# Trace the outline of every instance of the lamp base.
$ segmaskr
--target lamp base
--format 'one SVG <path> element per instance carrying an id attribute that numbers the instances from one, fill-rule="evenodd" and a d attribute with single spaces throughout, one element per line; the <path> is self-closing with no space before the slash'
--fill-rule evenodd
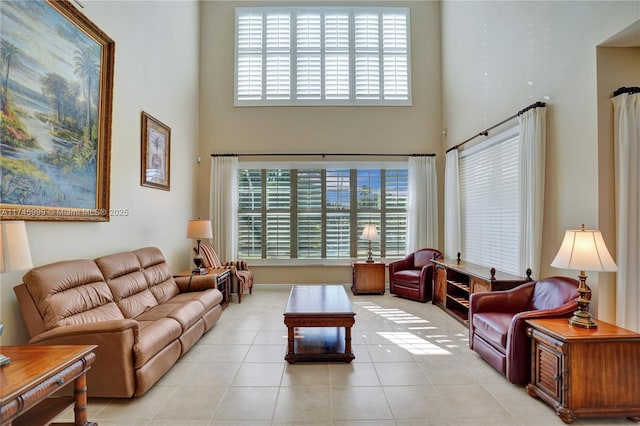
<path id="1" fill-rule="evenodd" d="M 579 311 L 575 311 L 574 314 L 568 321 L 570 325 L 583 328 L 598 328 L 597 324 L 589 312 Z"/>
<path id="2" fill-rule="evenodd" d="M 365 262 L 368 263 L 373 263 L 374 261 L 373 257 L 372 256 L 372 252 L 370 244 L 369 245 L 368 256 Z"/>

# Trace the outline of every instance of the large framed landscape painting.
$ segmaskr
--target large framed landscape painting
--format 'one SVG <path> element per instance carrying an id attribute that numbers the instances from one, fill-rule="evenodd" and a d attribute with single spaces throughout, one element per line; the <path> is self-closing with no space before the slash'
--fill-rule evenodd
<path id="1" fill-rule="evenodd" d="M 109 221 L 110 146 L 114 57 L 115 43 L 68 1 L 3 1 L 0 7 L 0 220 L 79 221 Z"/>

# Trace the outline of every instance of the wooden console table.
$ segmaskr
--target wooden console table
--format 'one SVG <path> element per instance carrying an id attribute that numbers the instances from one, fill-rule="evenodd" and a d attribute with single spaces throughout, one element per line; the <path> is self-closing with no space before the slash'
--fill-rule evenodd
<path id="1" fill-rule="evenodd" d="M 532 366 L 531 381 L 527 386 L 527 391 L 531 396 L 538 397 L 553 407 L 564 423 L 571 423 L 578 417 L 603 417 L 624 416 L 634 421 L 640 421 L 640 334 L 597 320 L 597 328 L 582 328 L 571 326 L 566 318 L 526 320 L 529 327 L 527 331 L 532 341 Z"/>
<path id="2" fill-rule="evenodd" d="M 494 269 L 458 260 L 447 260 L 439 259 L 432 261 L 435 266 L 433 284 L 433 292 L 432 303 L 437 305 L 467 326 L 468 321 L 469 298 L 472 293 L 506 290 L 514 288 L 526 282 L 531 281 L 530 270 L 526 271 L 529 275 L 525 277 L 517 276 L 498 271 Z"/>
<path id="3" fill-rule="evenodd" d="M 74 405 L 75 419 L 74 426 L 89 426 L 98 424 L 87 421 L 87 396 L 86 373 L 95 359 L 93 351 L 97 346 L 93 345 L 63 345 L 49 346 L 29 345 L 27 346 L 6 346 L 0 348 L 0 353 L 10 357 L 10 363 L 1 367 L 0 384 L 0 414 L 1 424 L 16 426 L 23 425 L 28 426 L 48 424 L 70 406 Z M 50 397 L 57 391 L 72 381 L 74 385 L 74 397 Z"/>

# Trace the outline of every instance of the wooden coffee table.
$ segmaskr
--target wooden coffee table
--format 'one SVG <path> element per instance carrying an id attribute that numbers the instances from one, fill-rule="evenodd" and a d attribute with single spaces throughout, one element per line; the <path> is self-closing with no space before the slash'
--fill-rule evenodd
<path id="1" fill-rule="evenodd" d="M 88 426 L 97 424 L 87 420 L 87 396 L 86 373 L 95 359 L 93 351 L 97 346 L 93 345 L 60 345 L 50 346 L 28 345 L 26 346 L 10 346 L 0 347 L 0 352 L 10 358 L 10 363 L 1 367 L 0 384 L 0 417 L 2 425 L 39 425 L 48 424 L 71 405 L 74 405 L 75 418 L 73 426 Z M 74 397 L 49 397 L 57 391 L 73 381 Z"/>
<path id="2" fill-rule="evenodd" d="M 284 313 L 284 322 L 288 329 L 288 350 L 285 358 L 290 364 L 299 361 L 330 361 L 351 362 L 355 357 L 352 352 L 351 343 L 351 328 L 355 322 L 355 312 L 343 286 L 339 285 L 297 285 L 292 287 Z"/>

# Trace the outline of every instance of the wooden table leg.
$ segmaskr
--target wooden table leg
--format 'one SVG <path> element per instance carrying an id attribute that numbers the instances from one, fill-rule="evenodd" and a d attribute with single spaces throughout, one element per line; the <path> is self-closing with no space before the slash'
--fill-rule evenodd
<path id="1" fill-rule="evenodd" d="M 351 327 L 349 326 L 345 326 L 345 352 L 346 354 L 350 354 L 352 353 L 351 342 L 352 338 L 351 337 Z"/>
<path id="2" fill-rule="evenodd" d="M 83 373 L 74 380 L 74 395 L 75 399 L 74 408 L 74 422 L 75 426 L 95 426 L 97 423 L 88 422 L 88 415 L 87 396 L 86 373 Z"/>
<path id="3" fill-rule="evenodd" d="M 289 325 L 288 330 L 288 351 L 286 359 L 287 361 L 292 362 L 293 359 L 295 354 L 294 349 L 294 327 Z"/>

